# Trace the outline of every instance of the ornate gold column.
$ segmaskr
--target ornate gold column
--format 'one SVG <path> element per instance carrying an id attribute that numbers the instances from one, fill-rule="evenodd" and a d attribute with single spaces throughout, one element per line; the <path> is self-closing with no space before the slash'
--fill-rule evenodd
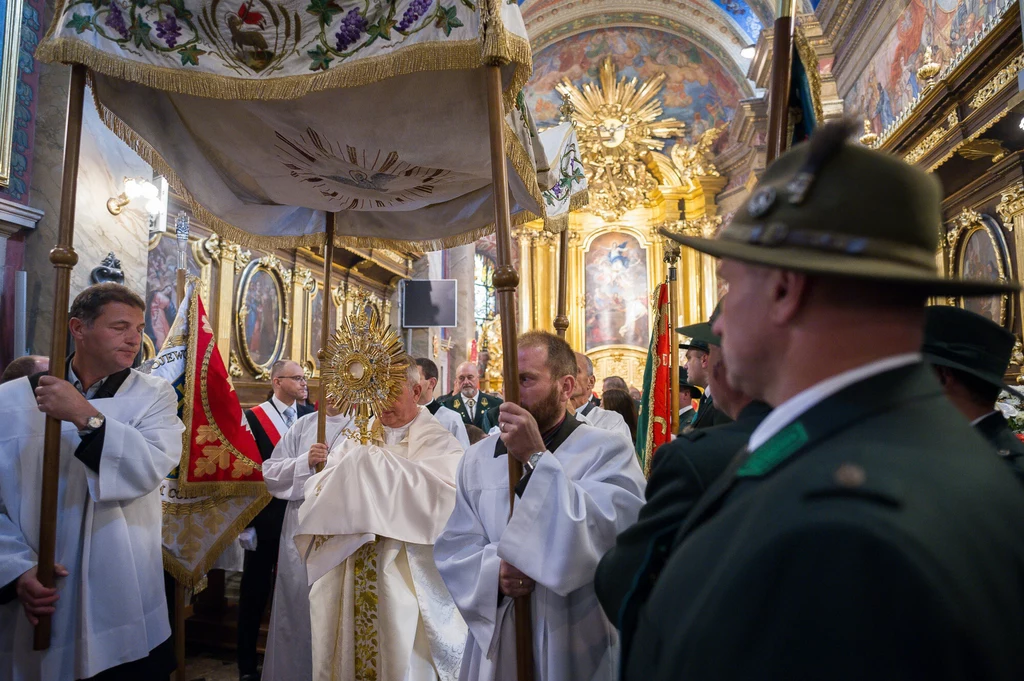
<path id="1" fill-rule="evenodd" d="M 224 362 L 229 368 L 229 374 L 235 378 L 242 375 L 236 358 L 231 351 L 231 340 L 233 336 L 234 316 L 234 300 L 236 267 L 247 265 L 251 258 L 250 252 L 233 243 L 214 234 L 207 239 L 204 247 L 214 261 L 219 264 L 217 282 L 217 302 L 214 317 L 215 333 L 218 340 L 218 348 Z"/>
<path id="2" fill-rule="evenodd" d="M 1005 189 L 1001 195 L 1001 199 L 996 210 L 1007 229 L 1013 233 L 1013 238 L 1017 270 L 1005 273 L 1009 280 L 1020 280 L 1020 269 L 1024 263 L 1024 181 L 1018 181 Z M 1020 310 L 1024 313 L 1024 291 L 1018 297 Z M 947 254 L 946 258 L 952 258 L 952 254 Z"/>
<path id="3" fill-rule="evenodd" d="M 515 229 L 519 245 L 520 261 L 519 268 L 521 279 L 526 284 L 518 288 L 519 308 L 519 316 L 521 332 L 533 330 L 534 283 L 533 276 L 533 255 L 532 250 L 533 232 L 524 225 Z"/>
<path id="4" fill-rule="evenodd" d="M 292 279 L 292 336 L 290 357 L 306 369 L 308 379 L 315 371 L 315 365 L 311 362 L 307 365 L 305 361 L 305 340 L 307 324 L 310 322 L 308 312 L 308 302 L 315 293 L 317 287 L 317 283 L 311 270 L 301 265 L 296 265 Z M 313 352 L 319 350 L 314 347 Z M 318 323 L 315 319 L 313 323 Z"/>

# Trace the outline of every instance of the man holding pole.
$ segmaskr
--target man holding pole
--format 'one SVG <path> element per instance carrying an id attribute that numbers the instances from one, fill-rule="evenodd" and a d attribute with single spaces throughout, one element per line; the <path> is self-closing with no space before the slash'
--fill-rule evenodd
<path id="1" fill-rule="evenodd" d="M 69 327 L 77 350 L 66 363 L 67 381 L 39 374 L 0 385 L 0 399 L 5 406 L 6 425 L 0 439 L 0 678 L 12 681 L 44 681 L 165 679 L 175 666 L 162 572 L 160 483 L 180 459 L 183 427 L 177 416 L 176 394 L 168 382 L 130 369 L 139 349 L 144 325 L 144 301 L 119 283 L 103 283 L 86 288 L 71 305 Z M 62 421 L 57 505 L 56 588 L 45 588 L 37 577 L 37 569 L 44 420 L 47 415 Z M 32 628 L 41 616 L 52 616 L 53 637 L 48 651 L 32 652 Z"/>
<path id="2" fill-rule="evenodd" d="M 469 628 L 460 678 L 466 681 L 511 681 L 517 677 L 513 598 L 532 596 L 533 649 L 536 681 L 615 680 L 618 669 L 617 633 L 600 609 L 592 583 L 599 558 L 614 545 L 616 535 L 634 522 L 643 502 L 644 479 L 629 438 L 579 422 L 568 409 L 577 374 L 576 357 L 567 342 L 546 332 L 530 332 L 518 338 L 520 404 L 502 403 L 499 418 L 500 433 L 471 446 L 459 466 L 455 509 L 433 550 L 438 569 Z M 527 472 L 517 486 L 515 509 L 509 519 L 508 455 L 524 463 Z"/>

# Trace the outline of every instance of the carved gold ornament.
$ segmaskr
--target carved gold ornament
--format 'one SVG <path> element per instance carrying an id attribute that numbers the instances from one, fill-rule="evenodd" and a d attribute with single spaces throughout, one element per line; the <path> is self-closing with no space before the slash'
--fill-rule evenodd
<path id="1" fill-rule="evenodd" d="M 360 441 L 365 443 L 370 439 L 368 425 L 370 416 L 384 411 L 398 398 L 406 379 L 407 364 L 404 360 L 404 348 L 395 330 L 384 320 L 379 307 L 372 302 L 354 305 L 353 311 L 343 319 L 339 329 L 326 342 L 321 378 L 326 389 L 325 399 L 345 414 L 353 415 Z"/>
<path id="2" fill-rule="evenodd" d="M 576 124 L 582 158 L 589 186 L 590 202 L 588 210 L 607 220 L 616 219 L 629 210 L 648 204 L 658 183 L 650 151 L 664 149 L 664 139 L 682 136 L 686 124 L 673 118 L 660 119 L 663 110 L 656 97 L 667 77 L 662 73 L 647 81 L 616 79 L 616 70 L 610 57 L 606 57 L 599 68 L 599 85 L 588 83 L 580 89 L 564 78 L 556 88 L 574 111 L 572 117 Z"/>
<path id="3" fill-rule="evenodd" d="M 917 70 L 916 74 L 919 80 L 927 82 L 928 87 L 932 85 L 935 78 L 941 70 L 941 64 L 933 59 L 933 53 L 932 48 L 929 44 L 926 48 L 923 65 Z"/>

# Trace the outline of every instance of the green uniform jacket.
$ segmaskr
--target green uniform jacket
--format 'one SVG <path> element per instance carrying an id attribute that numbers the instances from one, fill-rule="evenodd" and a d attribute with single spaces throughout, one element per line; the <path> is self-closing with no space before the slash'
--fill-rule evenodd
<path id="1" fill-rule="evenodd" d="M 595 589 L 605 614 L 621 633 L 622 659 L 626 659 L 637 616 L 667 559 L 674 537 L 686 515 L 747 442 L 752 432 L 772 409 L 761 401 L 746 405 L 735 421 L 721 426 L 692 431 L 661 447 L 656 452 L 646 490 L 646 502 L 636 523 L 617 537 L 615 546 L 600 560 L 595 579 Z"/>
<path id="2" fill-rule="evenodd" d="M 478 403 L 475 406 L 475 411 L 474 418 L 471 420 L 465 404 L 465 399 L 460 392 L 453 396 L 447 396 L 441 400 L 443 405 L 457 412 L 466 424 L 470 424 L 487 431 L 484 427 L 484 416 L 488 409 L 495 408 L 500 405 L 504 401 L 499 397 L 481 392 L 477 394 Z"/>
<path id="3" fill-rule="evenodd" d="M 629 681 L 847 680 L 1012 681 L 1024 677 L 1024 493 L 999 457 L 979 455 L 993 450 L 948 402 L 930 368 L 920 363 L 878 374 L 846 388 L 814 406 L 748 457 L 740 457 L 699 502 L 679 531 L 673 551 L 639 618 L 625 675 Z"/>
<path id="4" fill-rule="evenodd" d="M 975 427 L 978 432 L 995 447 L 998 453 L 1011 467 L 1020 480 L 1024 483 L 1024 443 L 1011 430 L 1005 418 L 997 411 L 983 418 Z"/>
<path id="5" fill-rule="evenodd" d="M 701 400 L 697 413 L 694 417 L 691 425 L 693 429 L 701 429 L 723 425 L 733 421 L 730 417 L 714 405 L 713 396 Z M 685 427 L 684 424 L 680 424 L 682 431 Z"/>

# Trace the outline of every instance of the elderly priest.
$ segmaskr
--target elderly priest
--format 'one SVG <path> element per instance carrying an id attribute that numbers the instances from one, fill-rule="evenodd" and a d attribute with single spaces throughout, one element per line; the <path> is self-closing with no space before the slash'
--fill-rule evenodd
<path id="1" fill-rule="evenodd" d="M 314 679 L 325 681 L 373 678 L 383 681 L 449 681 L 457 677 L 467 630 L 433 563 L 433 545 L 455 505 L 455 472 L 464 451 L 455 438 L 428 410 L 420 406 L 419 368 L 412 358 L 406 358 L 407 370 L 399 397 L 373 423 L 370 444 L 362 445 L 352 437 L 332 448 L 325 469 L 307 480 L 295 541 L 300 555 L 305 556 L 310 590 Z"/>
<path id="2" fill-rule="evenodd" d="M 162 567 L 160 483 L 181 458 L 183 425 L 177 416 L 177 398 L 169 382 L 130 369 L 139 350 L 144 326 L 143 299 L 122 285 L 107 282 L 87 288 L 77 296 L 70 310 L 69 328 L 77 350 L 66 364 L 67 381 L 39 374 L 0 385 L 0 403 L 4 404 L 5 424 L 0 441 L 0 679 L 7 681 L 71 681 L 96 677 L 106 680 L 166 679 L 174 666 Z M 61 420 L 56 556 L 57 589 L 45 588 L 36 577 L 45 416 Z M 32 628 L 40 615 L 52 615 L 52 643 L 47 651 L 33 652 Z"/>

